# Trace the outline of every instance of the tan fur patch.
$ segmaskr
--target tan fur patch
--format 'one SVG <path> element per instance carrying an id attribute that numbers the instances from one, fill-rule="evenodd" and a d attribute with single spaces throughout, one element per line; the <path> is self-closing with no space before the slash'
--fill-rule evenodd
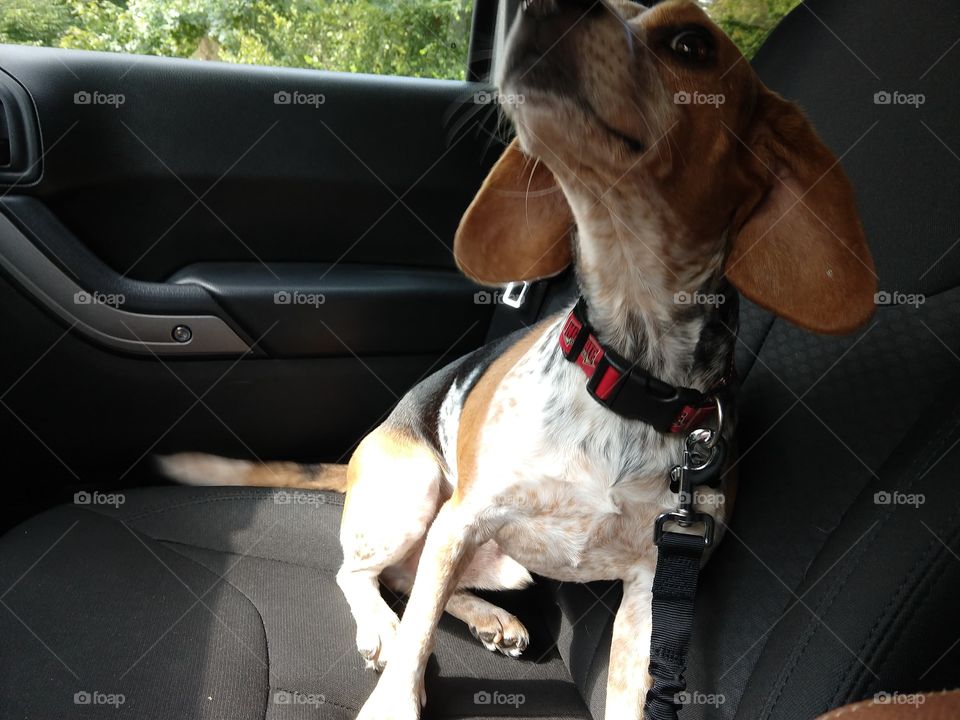
<path id="1" fill-rule="evenodd" d="M 540 322 L 491 364 L 469 394 L 462 410 L 458 435 L 457 452 L 458 479 L 452 502 L 457 504 L 468 490 L 474 479 L 476 473 L 480 436 L 482 429 L 487 422 L 492 399 L 502 379 L 516 364 L 533 345 L 555 318 L 551 317 Z"/>
<path id="2" fill-rule="evenodd" d="M 158 461 L 165 474 L 182 483 L 199 486 L 248 486 L 282 488 L 291 488 L 345 492 L 347 488 L 347 466 L 342 464 L 328 464 L 306 465 L 290 462 L 259 462 L 221 457 L 207 454 L 191 452 L 159 457 Z"/>
<path id="3" fill-rule="evenodd" d="M 347 518 L 350 495 L 361 478 L 374 479 L 378 482 L 389 482 L 390 479 L 381 476 L 392 468 L 399 473 L 408 463 L 421 464 L 437 463 L 434 451 L 421 440 L 393 427 L 381 425 L 363 439 L 351 457 L 347 466 L 345 482 L 347 495 L 344 501 L 343 519 Z"/>
<path id="4" fill-rule="evenodd" d="M 468 276 L 480 283 L 494 285 L 514 281 L 539 279 L 556 275 L 571 263 L 570 235 L 572 219 L 567 202 L 549 170 L 539 162 L 523 154 L 515 139 L 509 145 L 488 176 L 461 220 L 454 242 L 454 255 L 459 268 Z"/>

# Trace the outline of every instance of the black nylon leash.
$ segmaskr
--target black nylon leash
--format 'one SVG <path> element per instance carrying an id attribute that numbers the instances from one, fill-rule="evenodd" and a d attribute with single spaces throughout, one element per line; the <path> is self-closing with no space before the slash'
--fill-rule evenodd
<path id="1" fill-rule="evenodd" d="M 653 584 L 651 649 L 649 671 L 655 682 L 646 695 L 645 720 L 676 720 L 678 711 L 682 705 L 678 696 L 686 689 L 685 677 L 686 661 L 691 636 L 696 592 L 701 560 L 706 544 L 702 536 L 665 531 L 660 538 L 656 571 Z"/>
<path id="2" fill-rule="evenodd" d="M 695 599 L 701 562 L 705 550 L 713 541 L 714 522 L 712 516 L 694 511 L 694 489 L 699 486 L 716 487 L 726 458 L 724 441 L 713 433 L 718 431 L 698 430 L 688 435 L 682 463 L 670 472 L 671 489 L 678 493 L 679 501 L 677 509 L 659 516 L 655 524 L 654 539 L 659 551 L 652 589 L 652 621 L 649 672 L 655 682 L 647 694 L 644 712 L 645 720 L 677 720 L 686 686 L 685 673 L 694 615 Z M 663 530 L 668 523 L 689 527 L 702 524 L 703 534 L 670 532 Z"/>

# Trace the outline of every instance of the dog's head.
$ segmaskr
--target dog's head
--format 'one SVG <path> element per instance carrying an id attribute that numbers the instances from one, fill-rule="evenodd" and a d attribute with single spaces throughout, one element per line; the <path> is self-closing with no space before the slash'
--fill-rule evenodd
<path id="1" fill-rule="evenodd" d="M 723 262 L 726 276 L 750 299 L 800 326 L 820 332 L 847 332 L 867 320 L 874 310 L 875 272 L 856 210 L 853 191 L 837 159 L 819 139 L 800 110 L 765 87 L 732 42 L 695 3 L 670 0 L 648 9 L 635 3 L 604 0 L 525 0 L 510 35 L 499 87 L 519 136 L 499 160 L 463 219 L 454 246 L 459 266 L 472 278 L 488 284 L 547 277 L 564 269 L 571 261 L 570 235 L 574 220 L 582 224 L 598 207 L 623 226 L 642 223 L 660 228 L 664 244 L 659 249 L 676 278 L 689 277 L 692 266 Z M 613 233 L 630 243 L 630 233 Z"/>

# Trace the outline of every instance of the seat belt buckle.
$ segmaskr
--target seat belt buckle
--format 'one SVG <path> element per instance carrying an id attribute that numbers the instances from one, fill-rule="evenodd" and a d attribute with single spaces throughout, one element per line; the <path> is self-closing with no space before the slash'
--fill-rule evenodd
<path id="1" fill-rule="evenodd" d="M 520 309 L 526 301 L 528 291 L 530 287 L 530 283 L 525 280 L 520 282 L 510 282 L 505 285 L 501 298 L 502 303 L 515 309 Z"/>

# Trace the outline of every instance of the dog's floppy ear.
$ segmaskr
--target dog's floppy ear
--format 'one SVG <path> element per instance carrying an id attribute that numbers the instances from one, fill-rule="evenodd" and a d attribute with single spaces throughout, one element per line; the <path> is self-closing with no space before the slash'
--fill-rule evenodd
<path id="1" fill-rule="evenodd" d="M 727 277 L 744 295 L 761 306 L 803 328 L 822 333 L 847 333 L 867 321 L 874 311 L 876 283 L 873 261 L 858 217 L 853 190 L 837 159 L 818 137 L 800 110 L 794 105 L 762 87 L 747 161 L 762 163 L 760 171 L 765 177 L 759 199 L 734 219 L 732 245 L 725 269 Z"/>
<path id="2" fill-rule="evenodd" d="M 570 235 L 573 221 L 569 206 L 551 172 L 541 163 L 522 153 L 515 138 L 494 166 L 462 218 L 454 240 L 454 255 L 458 266 L 468 277 L 482 284 L 495 285 L 515 281 L 540 279 L 556 275 L 571 263 Z"/>

